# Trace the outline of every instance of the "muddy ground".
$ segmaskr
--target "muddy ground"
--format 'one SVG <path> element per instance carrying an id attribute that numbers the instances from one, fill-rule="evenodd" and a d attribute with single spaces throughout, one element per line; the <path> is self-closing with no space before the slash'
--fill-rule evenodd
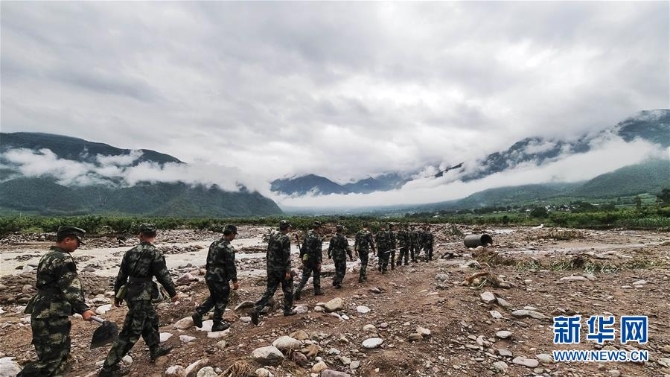
<path id="1" fill-rule="evenodd" d="M 191 376 L 207 365 L 213 367 L 214 375 L 241 376 L 263 367 L 274 376 L 318 376 L 322 367 L 356 376 L 489 376 L 501 374 L 516 376 L 670 376 L 670 302 L 668 298 L 670 279 L 670 233 L 619 230 L 601 231 L 546 228 L 487 229 L 446 224 L 431 227 L 436 239 L 435 260 L 398 267 L 384 276 L 375 270 L 376 260 L 371 260 L 366 283 L 357 283 L 359 264 L 350 262 L 342 291 L 332 288 L 332 262 L 324 257 L 323 296 L 315 297 L 310 287 L 296 303 L 304 313 L 285 318 L 279 310 L 262 317 L 259 327 L 250 323 L 247 309 L 233 310 L 241 303 L 259 299 L 265 288 L 262 253 L 264 228 L 242 227 L 238 238 L 233 243 L 239 251 L 240 290 L 233 294 L 225 317 L 232 322 L 231 330 L 219 334 L 193 329 L 177 330 L 172 324 L 188 316 L 208 296 L 202 273 L 206 246 L 219 235 L 210 232 L 174 231 L 163 234 L 157 245 L 164 248 L 175 280 L 179 279 L 180 302 L 159 304 L 162 334 L 175 349 L 152 366 L 148 361 L 148 353 L 141 339 L 131 352 L 131 376 L 160 376 L 192 365 Z M 34 284 L 34 265 L 49 244 L 48 235 L 20 236 L 0 242 L 0 263 L 4 264 L 0 281 L 0 357 L 11 357 L 21 365 L 35 358 L 28 317 L 19 313 Z M 647 344 L 607 342 L 602 346 L 590 341 L 571 346 L 553 345 L 552 316 L 581 314 L 583 340 L 586 334 L 585 318 L 596 314 L 649 316 L 649 340 Z M 80 271 L 95 257 L 97 265 L 82 273 L 92 307 L 99 307 L 110 302 L 110 283 L 123 251 L 133 242 L 119 248 L 119 239 L 99 239 L 76 252 Z M 642 363 L 555 363 L 545 358 L 555 349 L 594 349 L 649 350 L 650 361 Z M 73 323 L 73 344 L 70 377 L 94 374 L 110 347 L 89 350 L 90 338 L 96 325 L 74 318 Z M 284 352 L 286 358 L 277 365 L 262 365 L 250 357 L 255 349 L 269 345 L 285 334 L 301 340 L 300 352 Z M 468 249 L 463 244 L 464 234 L 487 233 L 493 237 L 493 246 Z M 121 325 L 127 308 L 123 307 L 108 311 L 102 316 Z M 343 305 L 332 313 L 324 312 L 322 303 L 341 297 Z M 370 338 L 381 338 L 384 342 L 378 348 L 366 349 L 361 343 Z M 525 309 L 539 314 L 532 316 L 516 311 Z M 486 291 L 494 294 L 493 301 L 485 296 Z M 274 297 L 281 302 L 281 289 Z"/>

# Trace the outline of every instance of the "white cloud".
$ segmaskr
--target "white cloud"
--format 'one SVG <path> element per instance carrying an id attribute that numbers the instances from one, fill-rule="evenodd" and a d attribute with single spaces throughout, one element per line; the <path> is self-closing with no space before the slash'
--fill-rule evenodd
<path id="1" fill-rule="evenodd" d="M 607 128 L 643 109 L 668 108 L 670 87 L 669 3 L 665 2 L 368 2 L 358 3 L 218 2 L 1 2 L 2 132 L 32 131 L 65 134 L 128 149 L 153 149 L 194 165 L 223 166 L 223 178 L 209 178 L 205 169 L 183 172 L 171 167 L 161 173 L 149 167 L 147 174 L 164 174 L 169 181 L 185 173 L 190 181 L 220 182 L 228 188 L 234 185 L 227 175 L 260 177 L 244 180 L 262 189 L 262 182 L 285 176 L 315 173 L 342 183 L 389 171 L 413 172 L 431 165 L 451 166 L 464 161 L 470 170 L 474 162 L 525 137 L 542 136 L 560 140 Z M 108 170 L 99 172 L 103 177 L 118 173 L 104 163 Z M 117 166 L 129 166 L 130 155 Z"/>

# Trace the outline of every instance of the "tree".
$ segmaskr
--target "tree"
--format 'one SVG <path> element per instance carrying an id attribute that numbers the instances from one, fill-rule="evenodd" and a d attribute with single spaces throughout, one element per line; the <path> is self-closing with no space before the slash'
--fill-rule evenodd
<path id="1" fill-rule="evenodd" d="M 661 190 L 661 193 L 657 195 L 657 198 L 661 201 L 661 205 L 664 206 L 670 205 L 670 188 L 665 188 Z"/>
<path id="2" fill-rule="evenodd" d="M 547 218 L 548 216 L 548 212 L 546 208 L 544 207 L 535 207 L 537 208 L 533 208 L 530 213 L 530 216 L 534 218 Z"/>

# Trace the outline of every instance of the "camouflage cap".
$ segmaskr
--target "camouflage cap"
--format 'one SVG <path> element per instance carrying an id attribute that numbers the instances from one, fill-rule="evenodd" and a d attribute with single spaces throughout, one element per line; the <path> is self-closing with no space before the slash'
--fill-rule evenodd
<path id="1" fill-rule="evenodd" d="M 229 234 L 237 234 L 237 228 L 236 226 L 231 224 L 227 224 L 224 228 L 223 232 Z"/>
<path id="2" fill-rule="evenodd" d="M 285 230 L 293 226 L 286 220 L 281 220 L 279 224 L 279 229 L 281 230 Z"/>
<path id="3" fill-rule="evenodd" d="M 369 227 L 369 223 L 367 222 L 365 222 L 361 225 L 364 227 Z"/>
<path id="4" fill-rule="evenodd" d="M 387 229 L 389 229 L 393 228 L 394 224 L 392 223 L 388 223 L 387 225 Z"/>
<path id="5" fill-rule="evenodd" d="M 142 233 L 151 233 L 156 232 L 157 229 L 155 224 L 151 223 L 141 223 L 139 227 L 139 231 Z"/>
<path id="6" fill-rule="evenodd" d="M 319 221 L 314 221 L 312 225 L 314 227 L 312 228 L 317 228 L 322 226 L 322 223 Z"/>
<path id="7" fill-rule="evenodd" d="M 345 228 L 341 225 L 336 225 L 336 231 L 339 232 L 343 231 L 344 229 Z"/>
<path id="8" fill-rule="evenodd" d="M 83 238 L 85 233 L 87 233 L 83 229 L 71 226 L 62 226 L 58 228 L 57 234 L 57 238 L 59 238 L 69 236 L 73 236 L 81 243 L 83 243 Z"/>

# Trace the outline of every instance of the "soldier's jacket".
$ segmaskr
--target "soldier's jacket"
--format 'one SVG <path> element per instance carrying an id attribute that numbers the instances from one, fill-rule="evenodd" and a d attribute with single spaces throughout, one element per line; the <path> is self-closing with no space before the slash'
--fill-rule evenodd
<path id="1" fill-rule="evenodd" d="M 68 252 L 54 246 L 41 259 L 38 266 L 36 283 L 37 293 L 33 301 L 32 318 L 66 317 L 75 313 L 82 313 L 89 309 L 85 302 L 81 282 L 78 276 L 74 260 Z"/>
<path id="2" fill-rule="evenodd" d="M 376 235 L 375 239 L 379 253 L 391 250 L 396 248 L 396 243 L 395 234 L 390 230 L 380 230 Z"/>
<path id="3" fill-rule="evenodd" d="M 402 229 L 397 232 L 397 236 L 398 246 L 400 248 L 409 248 L 411 244 L 409 232 L 403 229 Z"/>
<path id="4" fill-rule="evenodd" d="M 331 257 L 332 256 L 334 260 L 339 261 L 346 260 L 347 253 L 352 260 L 353 258 L 352 252 L 349 247 L 349 243 L 345 236 L 341 233 L 337 233 L 336 235 L 331 238 L 329 245 L 328 252 L 328 256 Z"/>
<path id="5" fill-rule="evenodd" d="M 222 237 L 220 240 L 215 241 L 210 245 L 207 258 L 205 279 L 209 282 L 214 282 L 227 283 L 230 281 L 237 282 L 237 272 L 235 264 L 235 251 L 229 241 Z"/>
<path id="6" fill-rule="evenodd" d="M 152 290 L 153 288 L 152 277 L 156 277 L 157 281 L 162 285 L 172 298 L 176 293 L 175 287 L 168 271 L 163 253 L 152 244 L 148 242 L 142 242 L 125 253 L 115 283 L 114 290 L 117 294 L 122 285 L 127 285 L 127 289 L 126 301 L 150 301 L 152 298 Z"/>
<path id="7" fill-rule="evenodd" d="M 359 252 L 369 252 L 370 249 L 375 250 L 375 245 L 374 245 L 372 233 L 367 230 L 363 229 L 356 233 L 355 238 L 354 249 Z"/>
<path id="8" fill-rule="evenodd" d="M 267 271 L 279 271 L 287 273 L 291 272 L 290 241 L 288 235 L 274 229 L 270 235 L 267 250 Z"/>
<path id="9" fill-rule="evenodd" d="M 300 251 L 300 256 L 303 262 L 306 262 L 314 264 L 322 264 L 322 246 L 323 242 L 320 236 L 314 230 L 310 230 L 308 233 Z"/>
<path id="10" fill-rule="evenodd" d="M 415 230 L 411 230 L 409 233 L 410 245 L 414 247 L 419 247 L 419 233 Z"/>

